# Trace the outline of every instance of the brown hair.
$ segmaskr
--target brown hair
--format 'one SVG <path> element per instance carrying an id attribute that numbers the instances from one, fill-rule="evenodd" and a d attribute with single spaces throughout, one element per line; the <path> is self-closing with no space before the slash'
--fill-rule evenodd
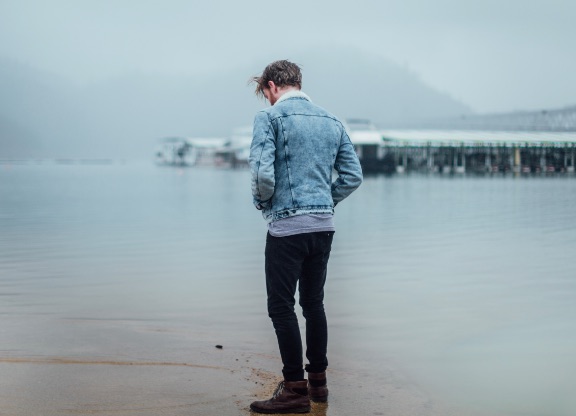
<path id="1" fill-rule="evenodd" d="M 264 70 L 260 76 L 255 76 L 249 81 L 256 84 L 255 93 L 257 96 L 264 97 L 263 89 L 268 88 L 268 81 L 272 81 L 277 87 L 293 86 L 301 88 L 302 82 L 302 76 L 300 68 L 298 65 L 287 60 L 281 60 L 270 63 Z"/>

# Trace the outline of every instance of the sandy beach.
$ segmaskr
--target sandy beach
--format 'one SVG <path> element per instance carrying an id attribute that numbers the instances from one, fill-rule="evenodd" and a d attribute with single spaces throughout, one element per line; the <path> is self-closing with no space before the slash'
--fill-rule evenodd
<path id="1" fill-rule="evenodd" d="M 215 362 L 211 365 L 191 363 L 132 361 L 119 361 L 57 357 L 0 358 L 0 407 L 4 416 L 45 415 L 138 415 L 145 416 L 168 415 L 248 415 L 250 401 L 270 396 L 280 378 L 269 367 L 278 365 L 273 358 L 260 355 L 244 354 L 237 355 L 232 352 L 220 351 L 210 355 Z M 312 404 L 311 415 L 412 415 L 463 415 L 462 411 L 447 408 L 425 396 L 412 387 L 376 382 L 370 377 L 333 369 L 329 372 L 331 393 L 329 404 Z"/>
<path id="2" fill-rule="evenodd" d="M 62 340 L 55 344 L 51 342 L 53 355 L 30 354 L 31 346 L 0 352 L 0 408 L 2 416 L 123 415 L 155 416 L 162 415 L 210 415 L 233 416 L 250 414 L 249 405 L 253 400 L 269 398 L 279 381 L 280 362 L 273 344 L 266 339 L 258 347 L 241 339 L 240 343 L 216 347 L 208 333 L 193 333 L 183 328 L 142 321 L 68 320 L 35 317 L 25 318 L 17 325 L 7 325 L 4 332 L 14 345 L 20 340 L 25 340 L 28 330 L 38 335 L 40 329 L 52 321 L 50 326 L 55 329 L 54 339 Z M 311 415 L 368 415 L 423 416 L 472 415 L 457 409 L 451 409 L 429 396 L 394 370 L 370 372 L 336 358 L 328 373 L 331 395 L 328 404 L 313 404 Z M 81 338 L 81 344 L 72 341 L 76 336 Z"/>
<path id="3" fill-rule="evenodd" d="M 145 416 L 216 415 L 223 416 L 254 415 L 249 409 L 251 401 L 269 398 L 281 379 L 281 363 L 272 326 L 265 314 L 260 314 L 245 328 L 213 316 L 213 321 L 207 321 L 207 315 L 197 313 L 191 322 L 167 317 L 121 317 L 119 310 L 91 314 L 81 317 L 55 311 L 63 305 L 57 300 L 51 313 L 0 313 L 0 324 L 3 347 L 0 351 L 0 412 L 1 416 L 130 415 Z M 369 415 L 420 416 L 485 416 L 447 405 L 437 394 L 425 390 L 383 353 L 374 367 L 365 364 L 368 357 L 360 355 L 340 354 L 334 348 L 328 373 L 330 395 L 328 404 L 313 404 L 311 414 L 317 416 Z M 29 310 L 30 305 L 22 305 L 23 310 Z"/>

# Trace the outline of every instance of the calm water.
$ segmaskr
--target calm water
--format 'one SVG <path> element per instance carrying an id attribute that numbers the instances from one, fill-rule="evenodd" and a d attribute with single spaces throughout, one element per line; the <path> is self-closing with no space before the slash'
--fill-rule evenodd
<path id="1" fill-rule="evenodd" d="M 393 364 L 429 392 L 468 408 L 508 415 L 560 416 L 576 414 L 576 220 L 576 178 L 450 177 L 368 177 L 359 191 L 336 208 L 337 231 L 330 264 L 326 303 L 331 331 L 331 356 L 335 362 L 346 362 L 371 376 Z M 101 166 L 79 165 L 0 165 L 0 356 L 83 355 L 149 357 L 153 348 L 126 339 L 120 342 L 79 325 L 72 331 L 66 322 L 99 321 L 157 322 L 166 327 L 192 327 L 208 343 L 218 339 L 243 349 L 275 352 L 273 334 L 265 310 L 263 271 L 265 223 L 251 204 L 249 172 L 199 168 L 182 170 L 156 167 L 145 162 Z M 180 344 L 161 348 L 165 358 L 183 358 L 185 348 Z"/>

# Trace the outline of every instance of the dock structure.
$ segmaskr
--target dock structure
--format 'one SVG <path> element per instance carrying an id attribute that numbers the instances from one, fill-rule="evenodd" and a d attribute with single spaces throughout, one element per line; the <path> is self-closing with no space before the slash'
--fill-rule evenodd
<path id="1" fill-rule="evenodd" d="M 526 174 L 545 173 L 575 173 L 576 157 L 576 107 L 567 109 L 533 113 L 524 112 L 507 115 L 479 116 L 460 119 L 456 122 L 432 125 L 427 128 L 416 128 L 378 130 L 368 122 L 349 124 L 349 134 L 366 173 L 378 173 L 433 172 L 448 174 L 513 172 Z"/>
<path id="2" fill-rule="evenodd" d="M 576 133 L 567 133 L 547 134 L 543 132 L 531 135 L 521 132 L 494 132 L 382 131 L 382 143 L 377 145 L 357 144 L 358 152 L 364 169 L 368 172 L 401 173 L 411 171 L 449 173 L 463 173 L 510 172 L 531 173 L 560 172 L 573 173 L 576 160 Z"/>
<path id="3" fill-rule="evenodd" d="M 392 129 L 378 129 L 367 119 L 347 119 L 345 127 L 356 150 L 365 173 L 400 174 L 410 172 L 438 173 L 443 174 L 485 173 L 552 174 L 575 174 L 576 158 L 576 106 L 558 110 L 474 116 L 463 116 L 454 120 L 441 120 Z M 252 138 L 252 126 L 235 129 L 231 136 L 224 138 L 165 138 L 156 154 L 157 163 L 179 166 L 210 165 L 220 167 L 247 168 Z"/>

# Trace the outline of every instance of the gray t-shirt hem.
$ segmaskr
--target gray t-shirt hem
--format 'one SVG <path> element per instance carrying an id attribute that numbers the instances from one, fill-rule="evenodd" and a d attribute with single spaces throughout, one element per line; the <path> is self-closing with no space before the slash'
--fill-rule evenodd
<path id="1" fill-rule="evenodd" d="M 269 233 L 274 237 L 284 237 L 299 234 L 317 232 L 335 231 L 333 214 L 304 214 L 286 218 L 269 223 L 268 226 Z"/>

